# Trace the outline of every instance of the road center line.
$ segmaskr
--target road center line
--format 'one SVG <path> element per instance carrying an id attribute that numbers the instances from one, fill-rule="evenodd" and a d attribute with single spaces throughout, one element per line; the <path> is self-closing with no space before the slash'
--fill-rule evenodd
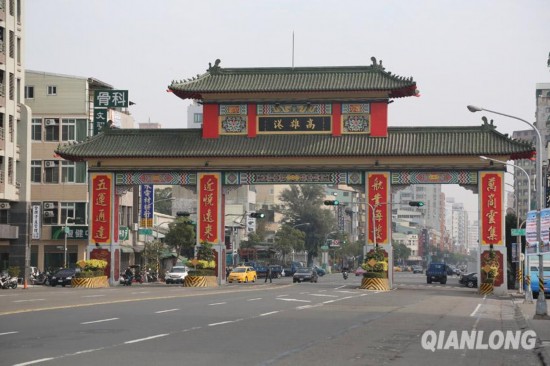
<path id="1" fill-rule="evenodd" d="M 181 309 L 169 309 L 167 310 L 157 311 L 154 313 L 158 314 L 163 313 L 177 311 Z"/>
<path id="2" fill-rule="evenodd" d="M 251 299 L 246 300 L 248 301 L 255 301 L 263 299 L 261 298 L 253 298 Z"/>
<path id="3" fill-rule="evenodd" d="M 24 300 L 17 300 L 11 301 L 15 303 L 26 302 L 30 302 L 41 301 L 45 301 L 45 299 L 28 299 Z"/>
<path id="4" fill-rule="evenodd" d="M 124 344 L 130 344 L 145 341 L 162 337 L 168 336 L 170 334 L 158 334 L 160 335 L 156 335 L 144 338 L 128 341 L 124 342 Z"/>
<path id="5" fill-rule="evenodd" d="M 226 304 L 226 302 L 220 302 L 218 303 L 214 303 L 208 304 L 209 306 L 220 305 Z"/>
<path id="6" fill-rule="evenodd" d="M 108 319 L 97 320 L 95 321 L 83 322 L 81 323 L 82 325 L 98 323 L 110 321 L 117 320 L 120 318 L 110 318 Z"/>
<path id="7" fill-rule="evenodd" d="M 209 327 L 214 326 L 226 324 L 231 323 L 242 321 L 244 319 L 237 319 L 235 320 L 227 321 L 215 323 L 208 324 Z"/>
<path id="8" fill-rule="evenodd" d="M 261 316 L 266 316 L 274 314 L 279 313 L 279 311 L 274 311 L 266 313 L 265 313 L 258 315 Z"/>
<path id="9" fill-rule="evenodd" d="M 23 363 L 20 363 L 13 366 L 23 366 L 30 365 L 42 362 L 47 361 L 53 360 L 55 358 L 42 358 L 44 359 L 40 359 L 27 362 Z"/>
<path id="10" fill-rule="evenodd" d="M 293 299 L 289 298 L 276 298 L 276 300 L 290 301 L 299 302 L 305 302 L 309 303 L 312 301 L 308 300 Z"/>
<path id="11" fill-rule="evenodd" d="M 4 335 L 15 334 L 19 332 L 17 331 L 10 331 L 12 332 L 8 332 L 0 333 L 0 336 Z"/>
<path id="12" fill-rule="evenodd" d="M 482 304 L 480 304 L 482 303 L 478 304 L 474 311 L 470 314 L 470 317 L 474 317 L 475 316 L 477 311 L 478 311 Z"/>

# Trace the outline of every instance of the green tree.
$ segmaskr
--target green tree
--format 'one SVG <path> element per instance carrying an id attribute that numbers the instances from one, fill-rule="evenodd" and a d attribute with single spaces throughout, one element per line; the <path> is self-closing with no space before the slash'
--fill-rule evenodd
<path id="1" fill-rule="evenodd" d="M 153 240 L 155 241 L 145 243 L 143 253 L 143 257 L 145 260 L 145 266 L 149 268 L 153 268 L 159 275 L 160 271 L 160 258 L 164 249 L 164 244 L 158 240 Z"/>
<path id="2" fill-rule="evenodd" d="M 197 251 L 197 259 L 202 260 L 208 261 L 209 262 L 214 260 L 215 259 L 214 252 L 212 248 L 212 243 L 206 242 L 202 242 Z"/>
<path id="3" fill-rule="evenodd" d="M 404 263 L 409 256 L 411 255 L 411 251 L 406 245 L 402 243 L 397 243 L 399 244 L 392 243 L 393 249 L 393 253 L 394 263 Z"/>
<path id="4" fill-rule="evenodd" d="M 178 257 L 182 254 L 182 249 L 189 253 L 189 249 L 193 248 L 195 244 L 195 228 L 191 220 L 187 217 L 179 217 L 174 221 L 168 224 L 169 230 L 165 236 L 165 243 L 171 248 L 175 251 Z"/>
<path id="5" fill-rule="evenodd" d="M 262 237 L 258 234 L 255 232 L 248 233 L 247 240 L 243 240 L 240 244 L 241 249 L 242 248 L 252 248 L 262 243 Z"/>
<path id="6" fill-rule="evenodd" d="M 312 258 L 319 255 L 320 247 L 324 240 L 327 233 L 334 231 L 337 226 L 336 217 L 330 209 L 324 208 L 323 201 L 325 197 L 324 187 L 322 185 L 308 184 L 302 185 L 292 185 L 287 189 L 283 190 L 279 196 L 282 205 L 276 210 L 283 215 L 283 221 L 288 222 L 291 226 L 297 223 L 310 223 L 310 226 L 304 226 L 299 229 L 305 233 L 305 248 L 308 252 L 308 264 L 312 264 Z"/>
<path id="7" fill-rule="evenodd" d="M 305 247 L 305 233 L 297 228 L 294 228 L 290 225 L 282 225 L 275 235 L 274 242 L 274 249 L 280 252 L 282 255 L 283 262 L 285 262 L 286 256 L 292 252 L 292 250 L 297 251 L 295 252 L 303 251 Z"/>
<path id="8" fill-rule="evenodd" d="M 168 215 L 172 215 L 172 200 L 169 198 L 172 198 L 172 187 L 167 187 L 162 189 L 158 188 L 154 192 L 155 211 L 164 214 Z"/>

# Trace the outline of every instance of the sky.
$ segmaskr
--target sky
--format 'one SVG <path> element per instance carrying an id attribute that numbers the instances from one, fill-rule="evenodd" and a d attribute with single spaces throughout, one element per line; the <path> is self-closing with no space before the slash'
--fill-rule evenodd
<path id="1" fill-rule="evenodd" d="M 25 69 L 100 79 L 118 89 L 129 89 L 129 99 L 136 104 L 129 109 L 137 122 L 161 123 L 164 128 L 182 128 L 186 126 L 186 110 L 191 101 L 181 99 L 166 91 L 172 80 L 187 79 L 205 72 L 209 64 L 220 58 L 222 67 L 357 66 L 369 66 L 373 56 L 382 61 L 387 72 L 415 79 L 421 96 L 398 99 L 389 106 L 389 126 L 478 126 L 483 115 L 494 121 L 498 131 L 511 134 L 515 130 L 530 129 L 527 125 L 515 120 L 495 115 L 469 112 L 465 106 L 472 104 L 534 122 L 536 83 L 550 82 L 550 70 L 547 65 L 550 48 L 550 0 L 388 0 L 384 1 L 360 0 L 317 1 L 309 0 L 156 0 L 25 0 Z M 466 211 L 477 212 L 477 197 L 457 186 L 445 186 L 444 191 L 465 200 Z"/>

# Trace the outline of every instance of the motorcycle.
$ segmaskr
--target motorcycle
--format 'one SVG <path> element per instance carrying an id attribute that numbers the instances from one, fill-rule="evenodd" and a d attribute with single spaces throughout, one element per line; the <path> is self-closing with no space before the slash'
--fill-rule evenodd
<path id="1" fill-rule="evenodd" d="M 346 281 L 348 278 L 348 272 L 344 270 L 342 273 L 343 275 L 343 277 Z"/>
<path id="2" fill-rule="evenodd" d="M 122 284 L 124 286 L 131 286 L 132 282 L 132 276 L 129 276 L 123 273 L 121 273 L 120 278 L 120 284 Z"/>
<path id="3" fill-rule="evenodd" d="M 10 276 L 6 273 L 2 273 L 2 275 L 0 275 L 0 287 L 3 289 L 10 289 L 8 288 L 16 289 L 18 284 L 18 280 L 17 277 L 12 277 Z"/>

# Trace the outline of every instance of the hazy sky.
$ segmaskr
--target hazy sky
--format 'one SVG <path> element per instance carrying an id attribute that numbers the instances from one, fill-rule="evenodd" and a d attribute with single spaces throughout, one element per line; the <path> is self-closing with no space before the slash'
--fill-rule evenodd
<path id="1" fill-rule="evenodd" d="M 27 69 L 96 78 L 121 89 L 127 89 L 134 104 L 130 109 L 137 122 L 160 122 L 165 129 L 185 127 L 187 102 L 165 91 L 171 81 L 189 78 L 205 72 L 209 63 L 221 58 L 221 67 L 292 67 L 292 35 L 294 31 L 294 66 L 329 66 L 370 65 L 372 55 L 382 62 L 387 71 L 406 77 L 413 76 L 422 96 L 394 100 L 389 109 L 389 126 L 427 126 L 480 125 L 483 114 L 467 112 L 466 105 L 473 104 L 534 121 L 536 83 L 550 82 L 547 60 L 550 49 L 550 0 L 433 0 L 339 1 L 285 0 L 192 0 L 26 0 L 26 28 L 25 65 Z M 504 134 L 530 127 L 513 120 L 487 114 Z M 477 202 L 471 199 L 466 210 L 477 211 Z M 445 189 L 466 197 L 461 189 Z"/>

